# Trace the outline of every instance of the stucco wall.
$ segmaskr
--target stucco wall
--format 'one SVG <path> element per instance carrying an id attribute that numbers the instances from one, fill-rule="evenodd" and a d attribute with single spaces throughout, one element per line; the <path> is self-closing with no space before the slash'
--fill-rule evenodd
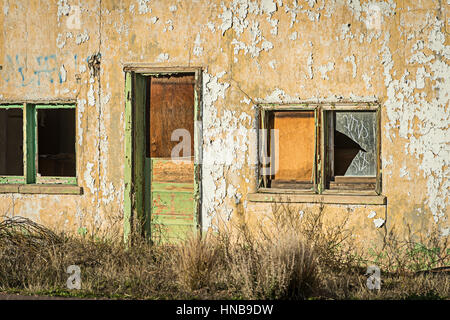
<path id="1" fill-rule="evenodd" d="M 448 209 L 450 167 L 449 98 L 450 57 L 448 12 L 450 5 L 446 0 L 399 0 L 395 1 L 323 0 L 296 1 L 278 0 L 249 1 L 245 0 L 223 1 L 112 0 L 22 1 L 0 0 L 0 100 L 12 100 L 68 98 L 77 100 L 77 160 L 79 185 L 84 188 L 84 195 L 34 195 L 0 194 L 0 214 L 27 216 L 51 226 L 75 231 L 79 228 L 121 230 L 123 222 L 124 122 L 124 80 L 123 65 L 127 63 L 149 63 L 155 66 L 203 66 L 203 230 L 217 219 L 226 221 L 236 215 L 240 206 L 248 217 L 270 211 L 270 204 L 252 203 L 247 200 L 247 194 L 256 191 L 255 152 L 248 130 L 256 127 L 255 104 L 259 102 L 330 101 L 380 101 L 382 108 L 382 133 L 383 193 L 387 198 L 387 206 L 353 205 L 326 205 L 325 210 L 330 215 L 348 215 L 363 237 L 370 239 L 381 237 L 387 228 L 403 229 L 410 223 L 416 231 L 425 232 L 433 223 L 438 223 L 443 237 L 449 234 Z M 98 52 L 102 53 L 100 75 L 95 77 L 88 66 L 87 59 Z M 368 21 L 368 12 L 380 12 L 378 19 Z M 317 205 L 303 204 L 297 210 L 313 210 Z M 373 221 L 378 218 L 385 220 L 384 226 L 378 229 Z"/>

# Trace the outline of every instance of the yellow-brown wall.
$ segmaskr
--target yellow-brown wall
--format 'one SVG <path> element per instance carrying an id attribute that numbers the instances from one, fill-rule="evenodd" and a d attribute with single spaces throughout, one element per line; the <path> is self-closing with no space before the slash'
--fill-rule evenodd
<path id="1" fill-rule="evenodd" d="M 387 198 L 387 205 L 326 205 L 324 210 L 333 222 L 333 216 L 348 215 L 356 229 L 355 234 L 365 244 L 382 237 L 386 228 L 404 229 L 409 224 L 422 233 L 437 222 L 444 237 L 449 235 L 448 211 L 450 143 L 448 102 L 450 89 L 448 0 L 393 0 L 377 1 L 311 0 L 307 1 L 267 0 L 260 1 L 152 0 L 110 0 L 24 1 L 0 0 L 0 100 L 77 99 L 77 152 L 78 184 L 84 188 L 84 195 L 40 195 L 0 194 L 0 214 L 25 216 L 52 227 L 75 231 L 84 226 L 89 231 L 100 229 L 121 232 L 123 223 L 124 163 L 124 63 L 146 63 L 156 66 L 203 66 L 203 230 L 217 219 L 226 221 L 236 215 L 240 206 L 248 217 L 269 212 L 272 204 L 249 202 L 246 195 L 257 190 L 253 148 L 247 130 L 255 128 L 255 104 L 259 102 L 334 101 L 341 99 L 357 102 L 379 100 L 382 108 L 382 133 L 383 193 Z M 87 58 L 101 52 L 101 70 L 99 78 L 90 74 Z M 374 5 L 380 13 L 380 25 L 367 23 L 367 13 Z M 299 211 L 315 210 L 316 204 L 296 204 Z M 383 227 L 377 229 L 373 221 L 376 217 L 387 221 Z M 78 30 L 74 5 L 80 9 Z"/>

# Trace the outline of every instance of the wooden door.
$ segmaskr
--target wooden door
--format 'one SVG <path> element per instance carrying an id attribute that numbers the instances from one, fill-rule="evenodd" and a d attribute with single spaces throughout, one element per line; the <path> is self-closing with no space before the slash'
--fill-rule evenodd
<path id="1" fill-rule="evenodd" d="M 185 238 L 196 229 L 196 218 L 194 200 L 194 92 L 195 78 L 193 74 L 174 74 L 167 76 L 150 76 L 148 83 L 149 99 L 147 103 L 149 109 L 147 123 L 148 132 L 146 168 L 148 174 L 149 190 L 150 194 L 148 198 L 151 220 L 151 234 L 154 241 L 171 242 Z M 185 147 L 180 149 L 180 145 Z"/>

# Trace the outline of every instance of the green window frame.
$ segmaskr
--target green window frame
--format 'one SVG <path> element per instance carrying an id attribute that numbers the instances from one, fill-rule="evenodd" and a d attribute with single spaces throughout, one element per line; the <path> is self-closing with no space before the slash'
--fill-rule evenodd
<path id="1" fill-rule="evenodd" d="M 38 110 L 48 109 L 52 109 L 56 110 L 61 109 L 73 109 L 76 111 L 76 103 L 31 103 L 26 102 L 20 103 L 0 104 L 0 109 L 4 109 L 19 108 L 23 110 L 23 176 L 10 176 L 6 175 L 0 176 L 0 184 L 58 184 L 77 185 L 77 166 L 75 163 L 75 176 L 41 176 L 38 172 Z M 75 142 L 75 159 L 77 154 L 77 146 Z M 76 129 L 76 123 L 74 125 Z"/>

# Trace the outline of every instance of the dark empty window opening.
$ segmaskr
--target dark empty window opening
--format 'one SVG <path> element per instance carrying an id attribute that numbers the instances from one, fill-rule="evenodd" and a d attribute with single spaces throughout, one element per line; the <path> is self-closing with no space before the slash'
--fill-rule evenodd
<path id="1" fill-rule="evenodd" d="M 194 74 L 184 73 L 162 76 L 150 76 L 147 83 L 149 93 L 147 103 L 150 110 L 147 120 L 149 131 L 147 142 L 147 156 L 154 158 L 188 158 L 193 161 L 194 153 L 194 92 L 195 78 Z"/>
<path id="2" fill-rule="evenodd" d="M 19 108 L 13 108 L 9 109 L 0 109 L 0 176 L 24 176 L 23 151 L 23 110 Z"/>
<path id="3" fill-rule="evenodd" d="M 38 174 L 42 176 L 59 177 L 74 177 L 76 173 L 75 142 L 75 109 L 37 109 L 37 132 Z"/>

